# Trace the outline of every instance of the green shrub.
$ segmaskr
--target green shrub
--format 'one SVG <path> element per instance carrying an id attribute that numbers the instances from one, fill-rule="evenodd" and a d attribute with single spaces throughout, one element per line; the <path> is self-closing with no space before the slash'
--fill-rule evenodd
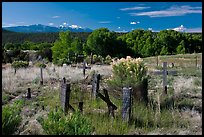
<path id="1" fill-rule="evenodd" d="M 109 84 L 116 86 L 121 87 L 121 86 L 126 87 L 132 86 L 133 87 L 141 83 L 145 79 L 147 78 L 146 71 L 147 73 L 147 69 L 144 64 L 142 59 L 140 58 L 135 59 L 130 57 L 128 55 L 126 59 L 123 58 L 119 60 L 113 62 L 112 67 L 113 71 L 113 75 L 111 79 L 109 80 L 108 81 Z"/>
<path id="2" fill-rule="evenodd" d="M 16 69 L 20 68 L 24 68 L 28 67 L 29 63 L 26 61 L 14 61 L 11 66 Z"/>
<path id="3" fill-rule="evenodd" d="M 38 63 L 40 62 L 36 63 L 36 66 L 39 67 L 46 68 L 46 64 L 42 63 Z"/>
<path id="4" fill-rule="evenodd" d="M 17 129 L 17 128 L 19 125 L 22 119 L 20 115 L 21 109 L 20 109 L 22 106 L 22 101 L 18 101 L 18 102 L 16 101 L 13 106 L 7 105 L 3 106 L 2 111 L 2 135 L 9 135 L 14 133 Z"/>
<path id="5" fill-rule="evenodd" d="M 110 65 L 112 61 L 112 59 L 110 55 L 107 55 L 105 58 L 105 62 L 103 63 Z"/>
<path id="6" fill-rule="evenodd" d="M 41 119 L 39 122 L 41 123 L 44 130 L 48 135 L 90 135 L 92 131 L 91 125 L 89 121 L 78 112 L 74 112 L 71 116 L 72 117 L 67 116 L 66 117 L 61 109 L 56 112 L 55 111 L 51 111 L 48 115 L 48 118 L 46 119 Z"/>
<path id="7" fill-rule="evenodd" d="M 93 56 L 93 62 L 96 63 L 102 63 L 103 61 L 103 57 L 99 55 L 97 56 L 95 53 Z"/>

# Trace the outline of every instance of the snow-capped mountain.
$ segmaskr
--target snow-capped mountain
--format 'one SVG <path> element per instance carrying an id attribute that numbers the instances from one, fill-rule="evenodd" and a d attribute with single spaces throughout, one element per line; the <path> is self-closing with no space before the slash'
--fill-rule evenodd
<path id="1" fill-rule="evenodd" d="M 63 26 L 57 27 L 47 26 L 40 24 L 34 24 L 36 25 L 21 26 L 5 27 L 3 27 L 3 29 L 16 32 L 32 33 L 37 32 L 57 32 L 69 30 L 72 32 L 92 32 L 92 30 L 88 28 L 85 28 L 79 27 L 75 25 L 65 27 Z"/>

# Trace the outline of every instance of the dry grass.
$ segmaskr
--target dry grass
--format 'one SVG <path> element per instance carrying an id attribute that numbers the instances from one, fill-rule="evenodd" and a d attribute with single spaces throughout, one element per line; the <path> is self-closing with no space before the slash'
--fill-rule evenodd
<path id="1" fill-rule="evenodd" d="M 5 67 L 5 69 L 2 69 L 2 89 L 3 95 L 7 95 L 7 93 L 14 93 L 18 90 L 22 88 L 26 88 L 30 86 L 32 90 L 37 91 L 39 87 L 41 92 L 32 102 L 28 102 L 29 109 L 37 108 L 37 113 L 32 116 L 32 121 L 29 122 L 29 117 L 22 117 L 25 118 L 24 125 L 28 121 L 27 127 L 31 126 L 37 129 L 36 126 L 40 126 L 35 121 L 38 117 L 38 115 L 46 115 L 43 113 L 49 111 L 49 107 L 53 106 L 54 107 L 59 104 L 59 89 L 60 81 L 64 77 L 68 80 L 72 82 L 76 82 L 84 79 L 83 74 L 82 68 L 68 66 L 64 67 L 52 66 L 54 65 L 50 64 L 43 70 L 43 79 L 45 84 L 41 88 L 39 85 L 40 81 L 40 68 L 34 67 L 30 67 L 26 69 L 19 69 L 14 76 L 14 69 L 9 67 Z M 84 105 L 84 114 L 89 113 L 94 116 L 89 116 L 93 121 L 97 125 L 99 125 L 98 129 L 96 129 L 97 132 L 104 133 L 109 132 L 110 128 L 114 129 L 113 134 L 139 134 L 139 132 L 143 134 L 202 134 L 201 129 L 202 131 L 202 119 L 201 114 L 193 110 L 185 109 L 180 112 L 177 110 L 171 113 L 179 114 L 183 118 L 190 120 L 191 126 L 185 129 L 175 128 L 166 128 L 149 130 L 140 128 L 131 127 L 120 129 L 120 127 L 117 123 L 112 125 L 108 119 L 104 118 L 100 119 L 98 114 L 96 116 L 94 110 L 101 111 L 103 110 L 108 111 L 105 102 L 94 103 L 93 101 L 89 103 L 90 100 L 87 100 Z M 172 78 L 167 82 L 172 82 L 168 86 L 169 88 L 170 86 L 175 95 L 189 95 L 187 96 L 182 96 L 183 98 L 177 98 L 177 104 L 182 103 L 185 105 L 191 105 L 195 107 L 202 107 L 202 85 L 199 83 L 202 83 L 202 75 L 198 74 L 194 69 L 186 71 L 186 65 L 184 70 L 183 66 L 178 66 L 172 69 L 180 71 L 179 75 Z M 162 112 L 162 108 L 160 109 L 162 101 L 163 96 L 159 94 L 162 88 L 162 77 L 158 76 L 152 76 L 150 79 L 150 85 L 148 88 L 149 91 L 155 91 L 155 100 L 158 106 L 158 112 Z M 101 74 L 103 78 L 104 75 L 108 77 L 112 74 L 111 65 L 93 65 L 91 69 L 86 70 L 86 76 L 91 74 L 94 71 Z M 192 66 L 193 68 L 195 63 L 193 57 L 195 55 L 185 55 L 183 60 L 181 61 Z M 156 57 L 151 57 L 149 58 L 145 58 L 144 60 L 149 68 L 156 69 L 155 61 Z M 118 110 L 115 112 L 120 113 L 120 100 L 114 99 L 110 93 L 111 101 L 118 105 Z M 43 111 L 40 107 L 38 108 L 31 103 L 37 103 L 41 105 L 39 101 L 43 102 L 45 106 L 45 110 Z M 72 91 L 71 102 L 73 106 L 75 101 L 73 97 L 78 97 L 78 94 L 74 95 L 76 91 Z M 101 123 L 107 124 L 106 128 L 100 129 L 99 121 Z M 167 56 L 163 57 L 160 57 L 160 63 L 163 61 L 168 60 Z M 150 114 L 149 115 L 145 114 L 143 120 L 148 119 Z M 87 85 L 83 85 L 86 91 L 92 90 L 87 88 Z M 26 128 L 21 128 L 25 131 L 22 133 L 28 134 Z M 172 60 L 177 60 L 181 55 L 176 56 Z M 54 78 L 55 83 L 49 82 Z M 87 98 L 90 97 L 88 92 Z M 195 72 L 195 76 L 191 74 Z M 101 87 L 105 83 L 101 83 Z M 143 112 L 141 107 L 141 115 Z M 136 115 L 139 111 L 135 111 Z M 203 71 L 197 68 L 196 70 Z M 197 98 L 190 98 L 192 97 L 199 97 Z M 24 107 L 23 110 L 28 107 Z M 178 122 L 180 120 L 178 117 Z M 189 59 L 191 60 L 189 63 Z M 184 75 L 180 75 L 183 73 Z M 118 131 L 119 129 L 122 131 Z"/>

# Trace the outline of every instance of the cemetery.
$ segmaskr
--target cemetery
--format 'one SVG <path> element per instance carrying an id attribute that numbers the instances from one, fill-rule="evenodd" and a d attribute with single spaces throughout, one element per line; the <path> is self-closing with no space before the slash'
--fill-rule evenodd
<path id="1" fill-rule="evenodd" d="M 19 69 L 15 70 L 14 68 L 10 67 L 3 69 L 2 84 L 2 102 L 3 106 L 9 104 L 21 109 L 19 115 L 23 118 L 14 134 L 26 135 L 33 134 L 86 134 L 97 135 L 103 134 L 107 135 L 120 134 L 126 134 L 131 135 L 144 134 L 148 135 L 155 134 L 198 134 L 202 133 L 202 78 L 202 62 L 199 54 L 196 58 L 192 58 L 190 65 L 188 61 L 185 65 L 185 58 L 182 62 L 182 67 L 179 63 L 179 59 L 175 60 L 173 56 L 160 56 L 138 59 L 129 57 L 115 60 L 109 65 L 102 65 L 90 64 L 84 61 L 80 63 L 70 65 L 56 66 L 47 63 L 46 68 L 40 67 L 32 67 Z M 74 127 L 69 127 L 70 123 L 74 125 L 78 125 L 78 129 L 70 130 Z M 129 67 L 124 66 L 129 64 Z M 132 69 L 137 67 L 137 70 Z M 65 120 L 70 117 L 70 120 Z M 59 125 L 53 125 L 54 123 Z M 123 67 L 120 66 L 122 63 Z"/>

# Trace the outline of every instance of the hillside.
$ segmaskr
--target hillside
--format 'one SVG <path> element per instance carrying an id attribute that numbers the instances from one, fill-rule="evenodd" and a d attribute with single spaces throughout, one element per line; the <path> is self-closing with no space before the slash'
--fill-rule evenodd
<path id="1" fill-rule="evenodd" d="M 40 43 L 44 42 L 51 43 L 55 42 L 59 35 L 59 33 L 57 32 L 47 32 L 39 33 L 41 32 L 37 33 L 26 33 L 14 32 L 3 29 L 2 30 L 2 44 L 9 43 L 19 43 L 21 44 L 25 42 L 26 41 L 30 41 L 36 43 Z M 86 40 L 88 36 L 91 32 L 71 32 L 72 37 L 79 37 L 82 41 L 86 41 Z"/>

